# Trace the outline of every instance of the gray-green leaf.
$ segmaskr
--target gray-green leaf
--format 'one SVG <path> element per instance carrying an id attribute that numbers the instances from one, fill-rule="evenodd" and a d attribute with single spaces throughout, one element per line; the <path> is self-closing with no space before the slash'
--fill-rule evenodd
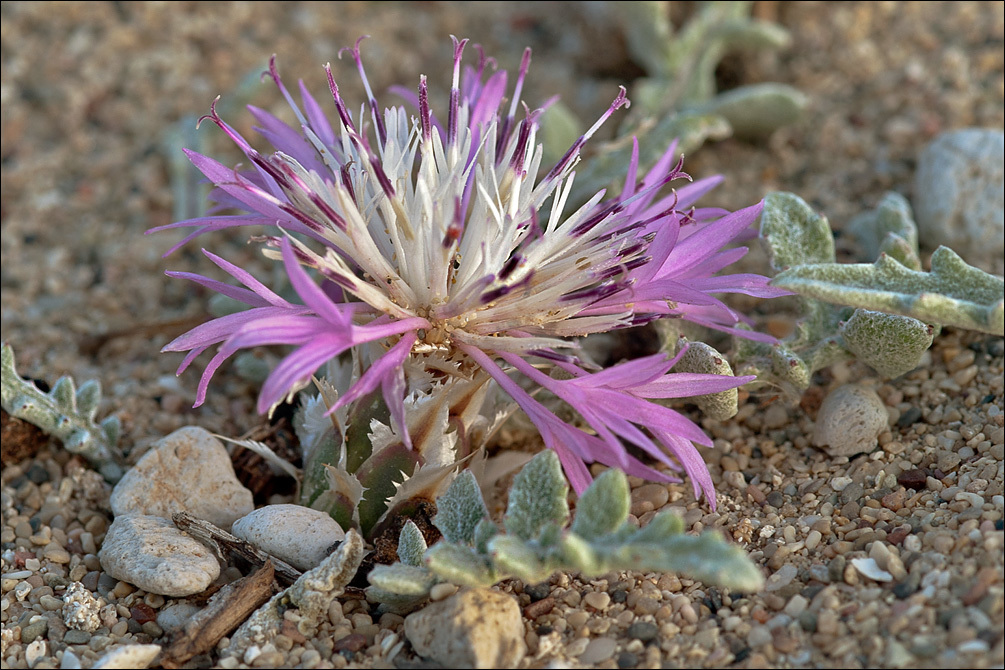
<path id="1" fill-rule="evenodd" d="M 630 492 L 626 476 L 620 470 L 609 469 L 596 478 L 579 499 L 576 506 L 576 514 L 570 530 L 588 541 L 597 539 L 618 529 L 627 518 L 629 512 Z"/>
<path id="2" fill-rule="evenodd" d="M 472 473 L 468 470 L 464 470 L 453 481 L 444 495 L 437 500 L 437 513 L 433 520 L 434 525 L 438 528 L 448 542 L 471 544 L 475 543 L 475 529 L 479 522 L 489 515 L 478 485 Z"/>
<path id="3" fill-rule="evenodd" d="M 557 454 L 550 450 L 545 450 L 529 461 L 515 478 L 509 494 L 509 500 L 504 525 L 507 532 L 523 540 L 533 539 L 546 524 L 553 523 L 563 526 L 568 522 L 569 510 L 566 498 L 568 490 Z"/>

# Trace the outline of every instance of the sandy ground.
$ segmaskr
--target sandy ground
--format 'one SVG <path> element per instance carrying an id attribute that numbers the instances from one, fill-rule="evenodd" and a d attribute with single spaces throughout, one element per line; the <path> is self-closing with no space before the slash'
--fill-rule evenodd
<path id="1" fill-rule="evenodd" d="M 524 98 L 537 102 L 557 93 L 585 119 L 599 114 L 622 83 L 639 73 L 603 3 L 23 3 L 2 7 L 2 196 L 2 339 L 14 345 L 21 373 L 52 382 L 63 374 L 103 382 L 103 413 L 115 412 L 123 422 L 123 447 L 135 454 L 175 428 L 194 423 L 223 434 L 240 435 L 260 422 L 252 412 L 256 388 L 224 369 L 206 406 L 192 411 L 196 373 L 173 377 L 178 357 L 156 353 L 165 342 L 205 315 L 207 295 L 162 275 L 165 269 L 207 272 L 209 266 L 194 244 L 163 260 L 173 236 L 144 236 L 144 230 L 186 215 L 180 182 L 180 131 L 215 156 L 238 160 L 220 133 L 207 126 L 192 139 L 191 128 L 217 94 L 238 129 L 251 131 L 244 102 L 283 111 L 280 96 L 254 78 L 274 52 L 288 81 L 301 77 L 316 91 L 324 91 L 323 64 L 332 60 L 346 99 L 363 99 L 351 63 L 336 61 L 338 49 L 369 33 L 363 52 L 376 91 L 428 74 L 433 98 L 449 85 L 450 33 L 477 41 L 507 69 L 515 69 L 525 44 L 535 49 Z M 551 581 L 556 608 L 526 622 L 531 666 L 561 663 L 602 667 L 926 667 L 1001 667 L 1003 663 L 1003 340 L 948 329 L 936 342 L 926 366 L 889 383 L 855 363 L 821 373 L 800 407 L 752 397 L 729 423 L 704 425 L 717 441 L 708 458 L 720 495 L 718 513 L 694 501 L 687 487 L 672 487 L 647 505 L 679 507 L 692 528 L 716 526 L 744 544 L 770 577 L 765 593 L 737 598 L 680 578 L 628 573 L 586 583 L 560 575 Z M 927 141 L 943 130 L 972 126 L 1003 128 L 1005 86 L 1002 3 L 759 3 L 754 11 L 792 30 L 794 45 L 784 53 L 727 60 L 731 82 L 779 81 L 798 87 L 812 99 L 805 119 L 758 146 L 731 140 L 706 146 L 687 161 L 692 175 L 726 174 L 715 202 L 733 208 L 751 204 L 771 190 L 792 190 L 829 216 L 836 229 L 894 189 L 910 198 L 916 157 Z M 101 501 L 79 498 L 65 514 L 39 515 L 44 503 L 73 469 L 57 447 L 3 471 L 3 549 L 36 552 L 44 571 L 73 578 L 97 570 L 93 554 L 110 517 Z M 882 450 L 850 460 L 829 458 L 808 443 L 820 397 L 842 381 L 861 379 L 875 387 L 890 409 L 891 428 L 880 436 Z M 354 603 L 316 639 L 260 660 L 259 665 L 352 666 L 387 665 L 388 637 L 401 634 L 400 619 L 366 623 L 362 604 Z M 40 577 L 23 603 L 3 587 L 4 666 L 27 667 L 20 629 L 53 591 Z M 131 605 L 144 597 L 123 587 L 107 596 L 118 603 L 128 636 L 157 642 L 159 630 L 131 625 Z M 853 558 L 900 561 L 905 575 L 887 583 L 871 580 L 853 568 Z M 262 267 L 239 235 L 219 236 L 212 246 L 252 268 Z M 34 667 L 56 667 L 69 642 L 51 633 Z M 334 641 L 367 624 L 367 646 L 355 653 L 332 653 Z M 72 647 L 85 661 L 113 641 L 107 629 Z M 510 581 L 502 586 L 527 604 L 539 596 Z M 856 248 L 839 235 L 838 248 L 849 260 Z M 645 493 L 636 493 L 637 513 L 645 521 Z M 927 477 L 920 484 L 905 477 L 918 469 Z M 655 625 L 652 637 L 632 625 Z"/>

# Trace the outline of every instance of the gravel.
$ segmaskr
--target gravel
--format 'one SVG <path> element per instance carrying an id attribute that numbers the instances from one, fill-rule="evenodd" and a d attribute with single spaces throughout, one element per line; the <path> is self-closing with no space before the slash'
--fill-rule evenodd
<path id="1" fill-rule="evenodd" d="M 558 93 L 586 119 L 598 114 L 635 69 L 610 29 L 610 18 L 597 3 L 442 3 L 405 6 L 386 3 L 100 4 L 4 3 L 2 93 L 2 328 L 24 374 L 52 382 L 62 374 L 101 381 L 105 397 L 98 415 L 115 412 L 123 422 L 123 445 L 133 463 L 158 439 L 189 423 L 233 437 L 261 424 L 253 409 L 256 389 L 225 365 L 205 406 L 191 411 L 197 374 L 172 375 L 179 359 L 156 351 L 205 312 L 205 297 L 162 275 L 165 269 L 205 273 L 207 264 L 193 248 L 161 259 L 171 241 L 142 231 L 179 217 L 171 178 L 179 148 L 163 153 L 165 138 L 183 116 L 188 129 L 219 92 L 241 131 L 251 124 L 238 103 L 251 102 L 277 112 L 283 107 L 267 87 L 236 94 L 237 83 L 277 52 L 282 71 L 322 90 L 324 61 L 348 74 L 352 68 L 334 58 L 338 48 L 370 33 L 368 74 L 376 89 L 430 75 L 430 87 L 444 87 L 450 63 L 449 33 L 472 37 L 512 70 L 526 43 L 535 49 L 524 98 L 533 103 Z M 886 383 L 858 364 L 839 364 L 816 375 L 812 392 L 784 415 L 770 397 L 743 397 L 739 414 L 726 422 L 701 421 L 716 447 L 705 452 L 719 495 L 717 512 L 694 500 L 689 484 L 658 487 L 633 479 L 632 511 L 640 521 L 668 507 L 680 511 L 689 530 L 716 529 L 736 541 L 771 578 L 772 591 L 735 595 L 677 576 L 623 572 L 588 581 L 560 573 L 541 586 L 501 583 L 525 607 L 550 598 L 551 609 L 525 621 L 528 667 L 884 667 L 1001 667 L 1005 662 L 1003 587 L 1003 370 L 1003 339 L 945 328 L 920 368 Z M 793 34 L 793 46 L 779 54 L 726 59 L 719 75 L 743 83 L 782 81 L 803 90 L 812 100 L 806 120 L 778 132 L 765 146 L 725 140 L 688 156 L 688 171 L 699 176 L 726 173 L 714 203 L 734 209 L 755 202 L 771 189 L 798 192 L 839 229 L 892 188 L 910 197 L 917 154 L 943 130 L 975 126 L 1001 129 L 1005 117 L 1001 3 L 754 3 L 758 17 L 781 21 Z M 107 486 L 79 459 L 45 441 L 37 455 L 3 467 L 0 485 L 0 660 L 8 668 L 56 668 L 70 651 L 88 668 L 105 652 L 126 645 L 167 643 L 157 614 L 186 600 L 153 597 L 104 573 L 96 557 L 111 522 Z M 311 640 L 291 630 L 254 658 L 230 659 L 220 667 L 422 667 L 403 637 L 401 617 L 382 617 L 362 599 L 348 597 Z M 815 403 L 842 383 L 871 383 L 891 415 L 874 454 L 833 458 L 811 447 Z M 94 632 L 67 629 L 56 605 L 77 582 L 103 602 Z M 253 270 L 265 267 L 236 236 L 217 239 Z M 853 567 L 869 560 L 892 578 L 878 583 Z M 839 233 L 837 247 L 843 260 L 857 260 L 855 244 Z M 345 97 L 358 100 L 363 92 L 349 75 L 340 78 Z M 204 129 L 197 137 L 220 153 L 219 133 Z M 746 257 L 742 270 L 763 271 L 763 254 Z M 761 317 L 754 300 L 738 299 L 736 307 Z M 216 583 L 234 580 L 241 572 L 225 569 Z"/>

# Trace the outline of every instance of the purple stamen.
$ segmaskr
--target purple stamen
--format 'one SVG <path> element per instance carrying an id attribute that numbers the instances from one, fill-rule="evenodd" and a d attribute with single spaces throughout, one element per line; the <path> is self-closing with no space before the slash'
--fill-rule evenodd
<path id="1" fill-rule="evenodd" d="M 520 264 L 524 262 L 525 258 L 518 254 L 513 254 L 503 266 L 499 273 L 499 279 L 503 281 L 507 279 Z"/>
<path id="2" fill-rule="evenodd" d="M 419 113 L 421 124 L 423 142 L 428 141 L 431 137 L 431 115 L 428 103 L 428 93 L 426 75 L 421 75 L 418 91 Z"/>
<path id="3" fill-rule="evenodd" d="M 355 127 L 343 100 L 340 95 L 339 90 L 332 73 L 330 62 L 324 66 L 327 76 L 330 91 L 336 106 L 337 111 L 340 120 L 344 128 L 355 133 Z"/>
<path id="4" fill-rule="evenodd" d="M 361 57 L 360 45 L 363 40 L 368 38 L 369 34 L 359 37 L 352 48 L 345 47 L 339 50 L 339 58 L 341 58 L 343 52 L 348 51 L 351 53 L 356 65 L 367 96 L 371 114 L 377 129 L 378 137 L 381 147 L 385 146 L 387 141 L 387 134 L 383 119 L 379 111 L 379 107 L 366 76 Z"/>
<path id="5" fill-rule="evenodd" d="M 619 93 L 608 109 L 586 133 L 576 140 L 566 153 L 547 175 L 543 181 L 553 181 L 566 169 L 585 144 L 614 112 L 622 106 L 629 107 L 630 103 L 627 97 L 626 90 L 623 86 L 619 88 Z"/>

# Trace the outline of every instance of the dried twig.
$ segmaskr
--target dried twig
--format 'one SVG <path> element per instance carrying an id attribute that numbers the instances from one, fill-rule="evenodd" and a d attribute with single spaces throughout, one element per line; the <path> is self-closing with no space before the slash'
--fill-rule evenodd
<path id="1" fill-rule="evenodd" d="M 269 599 L 275 591 L 274 579 L 275 572 L 271 563 L 267 561 L 264 566 L 252 574 L 225 586 L 212 597 L 206 607 L 194 616 L 165 649 L 161 661 L 163 667 L 171 669 L 180 667 L 193 657 L 206 653 L 214 649 L 221 638 L 230 633 L 246 620 L 248 616 Z"/>
<path id="2" fill-rule="evenodd" d="M 275 568 L 275 576 L 278 581 L 287 586 L 291 585 L 301 576 L 301 572 L 287 563 L 265 552 L 251 544 L 208 522 L 197 518 L 186 512 L 180 512 L 173 515 L 172 519 L 178 528 L 214 550 L 221 556 L 238 557 L 256 566 L 262 567 L 270 560 Z"/>

